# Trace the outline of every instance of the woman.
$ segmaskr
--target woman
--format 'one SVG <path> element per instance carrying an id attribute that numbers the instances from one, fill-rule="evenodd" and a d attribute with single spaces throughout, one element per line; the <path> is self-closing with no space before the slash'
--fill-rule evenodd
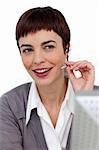
<path id="1" fill-rule="evenodd" d="M 90 62 L 86 61 L 68 62 L 68 55 L 70 44 L 70 30 L 66 21 L 64 17 L 61 12 L 57 10 L 50 7 L 46 7 L 40 8 L 41 7 L 27 10 L 20 18 L 17 24 L 16 29 L 16 37 L 17 43 L 23 63 L 26 69 L 30 75 L 33 79 L 33 83 L 27 83 L 16 88 L 3 95 L 0 100 L 0 150 L 12 150 L 10 149 L 19 150 L 43 150 L 47 149 L 52 150 L 60 150 L 64 149 L 69 150 L 70 136 L 71 127 L 73 116 L 73 105 L 74 93 L 81 90 L 82 91 L 92 90 L 94 82 L 94 67 Z M 78 71 L 82 74 L 79 78 L 76 78 L 74 71 Z"/>

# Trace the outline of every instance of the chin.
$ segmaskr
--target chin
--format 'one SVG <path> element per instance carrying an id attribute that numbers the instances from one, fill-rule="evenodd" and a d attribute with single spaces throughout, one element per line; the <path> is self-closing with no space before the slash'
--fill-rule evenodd
<path id="1" fill-rule="evenodd" d="M 37 86 L 51 86 L 52 85 L 53 86 L 57 79 L 59 81 L 60 76 L 61 78 L 60 74 L 58 77 L 58 73 L 56 77 L 53 73 L 53 76 L 52 74 L 48 76 L 42 77 L 36 77 L 34 74 L 34 77 L 32 73 L 32 76 L 31 76 L 35 82 Z"/>
<path id="2" fill-rule="evenodd" d="M 52 83 L 54 83 L 49 80 L 41 80 L 43 81 L 39 80 L 40 81 L 35 80 L 36 85 L 39 86 L 48 86 L 52 84 Z"/>

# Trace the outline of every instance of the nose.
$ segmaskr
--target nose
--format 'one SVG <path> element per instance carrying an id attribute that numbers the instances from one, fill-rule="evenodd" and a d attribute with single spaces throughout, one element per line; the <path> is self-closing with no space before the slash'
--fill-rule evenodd
<path id="1" fill-rule="evenodd" d="M 44 62 L 45 60 L 43 54 L 40 52 L 35 52 L 34 59 L 34 64 L 40 64 Z"/>

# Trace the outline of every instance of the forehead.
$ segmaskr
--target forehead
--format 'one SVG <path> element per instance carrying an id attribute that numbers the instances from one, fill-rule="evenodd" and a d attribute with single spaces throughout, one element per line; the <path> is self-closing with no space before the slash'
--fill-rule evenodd
<path id="1" fill-rule="evenodd" d="M 50 31 L 45 30 L 41 30 L 39 31 L 38 31 L 34 33 L 29 33 L 25 36 L 20 38 L 19 41 L 19 45 L 25 43 L 23 44 L 27 44 L 27 43 L 29 44 L 34 43 L 32 44 L 37 44 L 41 43 L 45 41 L 52 40 L 56 42 L 57 43 L 62 43 L 62 39 L 57 33 L 52 30 Z"/>

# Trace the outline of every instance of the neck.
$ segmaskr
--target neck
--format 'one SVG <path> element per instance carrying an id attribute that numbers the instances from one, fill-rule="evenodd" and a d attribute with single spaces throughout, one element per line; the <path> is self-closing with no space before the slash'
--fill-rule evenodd
<path id="1" fill-rule="evenodd" d="M 67 88 L 68 81 L 64 78 L 60 81 L 62 82 L 59 81 L 51 85 L 46 86 L 42 87 L 38 86 L 38 88 L 37 86 L 38 90 L 42 103 L 46 106 L 48 106 L 52 108 L 52 107 L 56 106 L 56 107 L 60 105 L 61 105 L 62 101 L 63 103 L 64 98 Z"/>
<path id="2" fill-rule="evenodd" d="M 43 87 L 43 88 L 38 86 L 38 88 L 37 86 L 38 90 L 41 100 L 49 115 L 51 119 L 53 126 L 55 127 L 57 122 L 58 116 L 60 111 L 61 105 L 64 99 L 67 88 L 68 83 L 68 79 L 67 81 L 64 77 L 63 80 L 59 81 L 49 86 Z"/>

